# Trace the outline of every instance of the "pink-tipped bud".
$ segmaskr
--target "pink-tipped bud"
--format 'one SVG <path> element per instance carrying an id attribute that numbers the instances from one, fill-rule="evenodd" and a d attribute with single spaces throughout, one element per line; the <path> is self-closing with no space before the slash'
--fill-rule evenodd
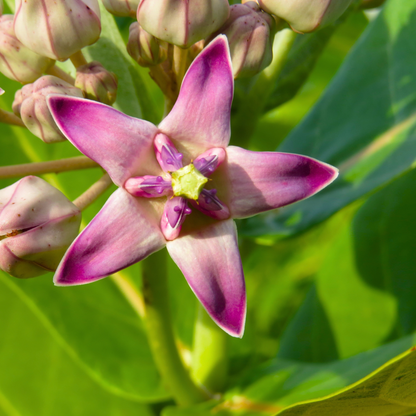
<path id="1" fill-rule="evenodd" d="M 298 0 L 294 1 L 286 0 L 259 0 L 260 7 L 269 13 L 271 13 L 287 21 L 294 30 L 301 33 L 311 32 L 317 29 L 333 22 L 340 17 L 352 2 L 352 0 Z"/>
<path id="2" fill-rule="evenodd" d="M 132 58 L 138 62 L 138 64 L 144 67 L 149 67 L 157 65 L 162 62 L 167 58 L 167 51 L 160 41 L 152 35 L 141 28 L 138 22 L 130 24 L 129 33 L 129 37 L 127 45 L 127 51 Z"/>
<path id="3" fill-rule="evenodd" d="M 140 0 L 102 0 L 104 7 L 112 14 L 116 16 L 129 17 L 136 17 L 137 10 Z"/>
<path id="4" fill-rule="evenodd" d="M 275 22 L 273 17 L 260 9 L 257 3 L 253 1 L 249 1 L 244 4 L 236 4 L 231 7 L 230 16 L 218 33 L 222 33 L 227 36 L 230 47 L 233 69 L 234 78 L 240 77 L 248 77 L 253 76 L 264 69 L 271 63 L 272 57 L 272 43 L 275 27 Z"/>
<path id="5" fill-rule="evenodd" d="M 23 84 L 29 83 L 34 81 L 38 78 L 50 67 L 54 64 L 53 60 L 39 55 L 26 47 L 16 38 L 13 26 L 13 15 L 4 15 L 0 17 L 0 54 L 2 58 L 0 61 L 0 72 L 10 79 L 17 81 Z"/>
<path id="6" fill-rule="evenodd" d="M 115 74 L 105 69 L 99 62 L 94 61 L 79 67 L 78 66 L 76 74 L 75 87 L 79 88 L 83 92 L 85 97 L 97 101 L 110 105 L 115 102 L 117 95 L 117 79 Z"/>
<path id="7" fill-rule="evenodd" d="M 27 84 L 16 92 L 14 100 L 12 104 L 12 109 L 15 115 L 19 116 L 20 117 L 21 110 L 21 106 L 24 100 L 30 96 L 33 92 L 33 84 Z"/>
<path id="8" fill-rule="evenodd" d="M 228 17 L 229 13 L 229 7 L 228 0 L 189 0 L 185 1 L 171 0 L 141 0 L 137 13 L 137 19 L 141 26 L 148 32 L 157 38 L 181 47 L 188 47 L 198 41 L 206 38 L 221 27 Z"/>
<path id="9" fill-rule="evenodd" d="M 54 76 L 43 76 L 34 83 L 23 87 L 21 96 L 17 96 L 13 108 L 17 111 L 20 105 L 20 115 L 27 128 L 35 135 L 47 143 L 57 142 L 67 140 L 57 126 L 51 115 L 46 101 L 46 97 L 51 94 L 57 94 L 73 96 L 83 98 L 82 91 L 79 89 Z"/>
<path id="10" fill-rule="evenodd" d="M 30 278 L 55 270 L 68 247 L 77 236 L 81 220 L 81 211 L 59 191 L 39 177 L 29 176 L 4 189 L 0 190 L 0 269 L 18 278 Z"/>
<path id="11" fill-rule="evenodd" d="M 86 46 L 95 43 L 99 38 L 101 29 L 99 5 L 97 0 L 23 0 L 16 0 L 16 10 L 14 24 L 14 29 L 17 37 L 22 43 L 33 51 L 43 56 L 63 61 Z"/>

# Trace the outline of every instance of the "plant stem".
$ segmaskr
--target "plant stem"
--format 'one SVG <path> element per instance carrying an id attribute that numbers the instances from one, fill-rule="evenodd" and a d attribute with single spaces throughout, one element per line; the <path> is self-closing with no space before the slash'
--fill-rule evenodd
<path id="1" fill-rule="evenodd" d="M 179 89 L 187 69 L 188 51 L 190 50 L 181 48 L 175 45 L 174 44 L 173 51 L 173 70 L 176 76 L 176 79 L 177 83 Z"/>
<path id="2" fill-rule="evenodd" d="M 55 64 L 46 71 L 47 74 L 55 76 L 72 85 L 74 85 L 75 81 L 73 77 L 60 68 Z"/>
<path id="3" fill-rule="evenodd" d="M 91 186 L 82 194 L 78 198 L 73 201 L 74 205 L 75 205 L 82 211 L 90 205 L 110 187 L 113 183 L 111 179 L 106 172 L 100 179 Z"/>
<path id="4" fill-rule="evenodd" d="M 200 303 L 195 324 L 192 361 L 192 377 L 197 383 L 202 385 L 212 392 L 220 392 L 224 389 L 228 371 L 227 343 L 228 335 L 220 328 L 214 322 L 209 316 Z"/>
<path id="5" fill-rule="evenodd" d="M 17 177 L 21 177 L 29 175 L 37 175 L 49 173 L 56 173 L 60 172 L 84 169 L 99 167 L 97 163 L 85 156 L 80 156 L 59 160 L 15 165 L 0 167 L 0 179 Z"/>
<path id="6" fill-rule="evenodd" d="M 150 345 L 156 365 L 159 369 L 160 373 L 176 402 L 180 405 L 189 405 L 201 402 L 208 399 L 208 395 L 195 385 L 183 363 L 180 356 L 175 342 L 170 313 L 168 298 L 167 271 L 166 259 L 167 251 L 161 250 L 142 261 L 143 292 L 145 309 L 144 314 L 144 320 Z"/>
<path id="7" fill-rule="evenodd" d="M 81 50 L 75 53 L 76 54 L 71 55 L 69 59 L 70 59 L 75 68 L 77 68 L 88 63 L 83 54 Z"/>
<path id="8" fill-rule="evenodd" d="M 248 147 L 250 139 L 255 130 L 256 126 L 270 95 L 274 89 L 274 85 L 283 68 L 297 34 L 293 31 L 289 29 L 284 29 L 276 34 L 273 45 L 273 58 L 272 62 L 265 70 L 261 72 L 247 95 L 246 99 L 242 102 L 237 114 L 232 121 L 232 134 L 233 142 L 242 147 Z"/>
<path id="9" fill-rule="evenodd" d="M 26 127 L 22 120 L 17 116 L 14 113 L 10 112 L 0 109 L 0 122 L 8 124 L 10 124 L 22 127 Z"/>

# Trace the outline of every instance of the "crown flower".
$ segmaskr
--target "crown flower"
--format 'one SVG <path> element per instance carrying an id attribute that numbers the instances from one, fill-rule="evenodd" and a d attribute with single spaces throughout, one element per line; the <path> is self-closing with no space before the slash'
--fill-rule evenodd
<path id="1" fill-rule="evenodd" d="M 166 246 L 169 253 L 183 273 L 193 291 L 216 323 L 231 335 L 241 337 L 243 333 L 246 309 L 246 297 L 243 271 L 237 243 L 237 233 L 233 218 L 244 218 L 307 198 L 320 190 L 336 178 L 337 170 L 331 166 L 305 156 L 273 152 L 255 152 L 228 145 L 230 137 L 230 112 L 233 93 L 233 76 L 228 44 L 225 36 L 218 36 L 201 52 L 190 67 L 184 79 L 177 102 L 169 114 L 157 127 L 149 122 L 133 118 L 102 104 L 74 97 L 49 96 L 49 105 L 52 115 L 64 135 L 83 153 L 101 165 L 120 188 L 112 194 L 102 209 L 70 247 L 56 273 L 54 280 L 57 285 L 75 285 L 93 282 L 139 261 Z"/>

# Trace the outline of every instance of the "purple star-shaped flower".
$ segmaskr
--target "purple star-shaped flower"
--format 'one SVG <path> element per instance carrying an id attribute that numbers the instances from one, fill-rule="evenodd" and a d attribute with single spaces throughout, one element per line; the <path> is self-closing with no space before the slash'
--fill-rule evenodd
<path id="1" fill-rule="evenodd" d="M 216 323 L 231 335 L 241 337 L 244 330 L 246 303 L 244 277 L 238 248 L 236 228 L 232 218 L 244 218 L 298 201 L 316 193 L 336 178 L 337 170 L 331 166 L 308 157 L 292 154 L 272 152 L 255 152 L 228 145 L 230 136 L 230 111 L 233 93 L 233 76 L 228 44 L 225 36 L 219 36 L 206 47 L 195 60 L 185 76 L 177 102 L 169 114 L 158 127 L 146 121 L 130 117 L 108 106 L 88 100 L 64 96 L 49 96 L 49 106 L 57 124 L 65 136 L 83 153 L 101 165 L 120 188 L 114 192 L 102 209 L 72 244 L 59 266 L 54 279 L 56 285 L 75 285 L 89 283 L 107 276 L 139 261 L 166 246 L 169 253 L 183 273 L 193 291 Z"/>

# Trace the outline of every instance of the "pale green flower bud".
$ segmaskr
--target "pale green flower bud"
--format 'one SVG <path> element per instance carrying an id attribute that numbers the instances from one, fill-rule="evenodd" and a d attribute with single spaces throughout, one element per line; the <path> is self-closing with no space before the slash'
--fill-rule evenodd
<path id="1" fill-rule="evenodd" d="M 0 17 L 0 53 L 3 59 L 0 60 L 0 72 L 9 78 L 24 84 L 32 82 L 38 78 L 50 67 L 54 64 L 53 60 L 39 55 L 27 48 L 19 41 L 15 35 L 13 27 L 13 15 L 4 15 Z"/>
<path id="2" fill-rule="evenodd" d="M 117 78 L 115 74 L 107 70 L 96 60 L 85 65 L 78 67 L 76 74 L 75 87 L 80 89 L 84 93 L 84 97 L 110 105 L 116 101 L 117 91 L 117 84 L 118 86 Z"/>
<path id="3" fill-rule="evenodd" d="M 186 1 L 180 0 L 141 0 L 137 13 L 137 18 L 142 28 L 157 38 L 181 47 L 188 47 L 198 41 L 206 38 L 221 27 L 228 17 L 229 13 L 229 5 L 227 0 L 190 0 Z"/>
<path id="4" fill-rule="evenodd" d="M 40 178 L 32 176 L 28 176 L 8 187 L 0 190 L 0 269 L 18 278 L 28 278 L 38 276 L 55 270 L 69 246 L 77 236 L 81 220 L 81 211 L 58 190 Z"/>
<path id="5" fill-rule="evenodd" d="M 268 12 L 273 14 L 285 20 L 289 23 L 293 30 L 302 33 L 310 32 L 333 22 L 340 17 L 352 2 L 352 0 L 258 0 L 261 8 Z"/>
<path id="6" fill-rule="evenodd" d="M 129 33 L 129 37 L 127 45 L 127 51 L 132 58 L 138 62 L 138 64 L 144 67 L 149 67 L 154 66 L 164 61 L 167 57 L 167 53 L 166 49 L 159 40 L 152 35 L 141 28 L 138 22 L 130 24 Z"/>
<path id="7" fill-rule="evenodd" d="M 261 71 L 271 63 L 272 57 L 272 43 L 275 26 L 275 22 L 273 17 L 262 10 L 256 2 L 251 1 L 244 4 L 236 4 L 231 7 L 230 16 L 218 33 L 222 33 L 226 35 L 229 43 L 232 61 L 234 78 L 252 76 Z"/>
<path id="8" fill-rule="evenodd" d="M 22 95 L 24 96 L 20 106 L 20 113 L 22 120 L 28 129 L 35 135 L 47 143 L 57 142 L 66 140 L 53 119 L 47 106 L 46 97 L 51 94 L 57 94 L 68 95 L 82 98 L 83 95 L 81 90 L 54 76 L 43 76 L 33 84 L 23 87 Z M 17 110 L 18 103 L 13 105 Z"/>
<path id="9" fill-rule="evenodd" d="M 137 10 L 140 0 L 102 0 L 104 7 L 111 13 L 116 16 L 132 17 L 136 17 Z"/>
<path id="10" fill-rule="evenodd" d="M 14 23 L 14 28 L 17 38 L 26 46 L 40 55 L 63 61 L 86 46 L 95 43 L 99 38 L 101 29 L 99 5 L 97 0 L 16 0 L 16 11 Z"/>

